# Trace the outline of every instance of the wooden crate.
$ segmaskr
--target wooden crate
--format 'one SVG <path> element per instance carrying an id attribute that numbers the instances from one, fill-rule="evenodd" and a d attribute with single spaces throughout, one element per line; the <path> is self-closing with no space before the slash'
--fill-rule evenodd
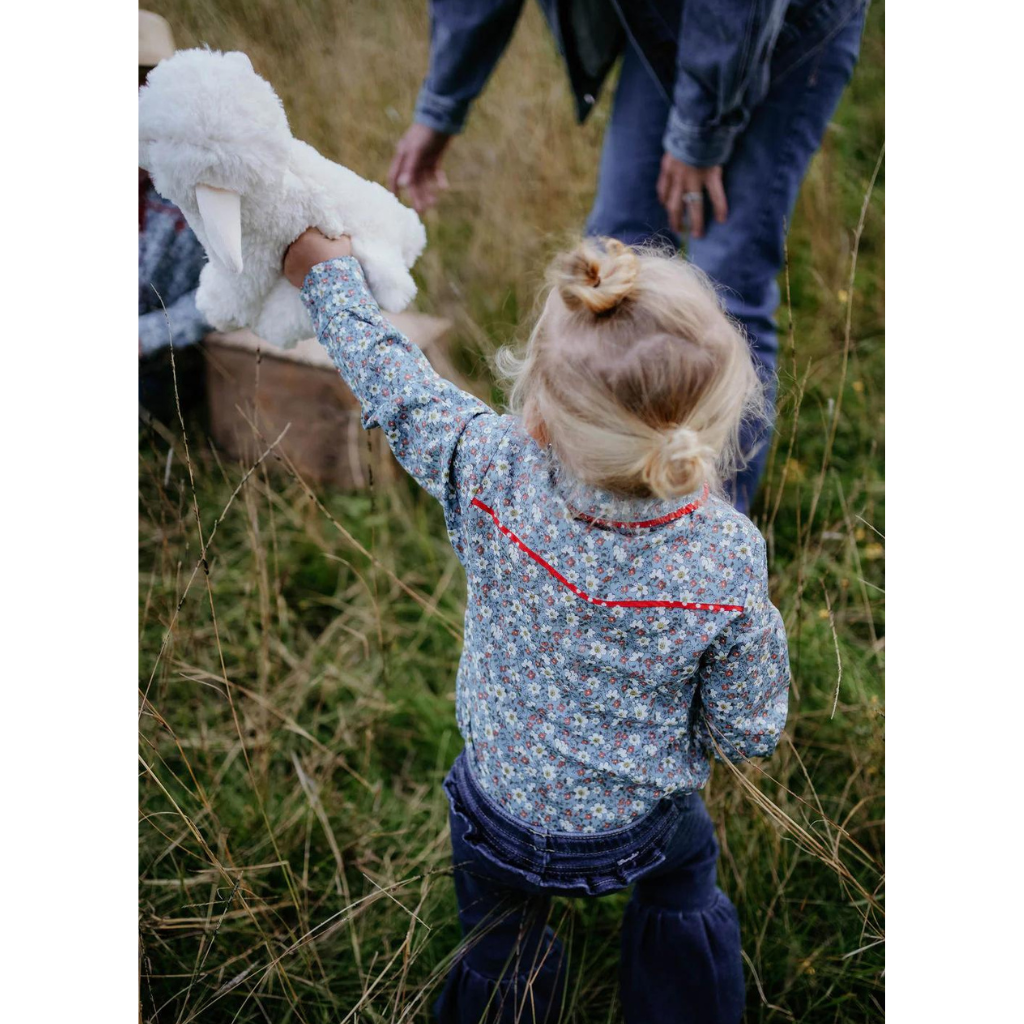
<path id="1" fill-rule="evenodd" d="M 269 344 L 247 330 L 207 335 L 204 344 L 211 438 L 229 456 L 248 462 L 254 460 L 287 424 L 288 432 L 277 447 L 291 459 L 302 476 L 346 491 L 368 487 L 371 472 L 375 483 L 390 484 L 400 471 L 380 430 L 363 431 L 358 403 L 338 372 L 325 348 L 314 338 L 305 339 L 289 351 Z M 453 367 L 447 352 L 450 321 L 420 313 L 389 314 L 388 320 L 422 349 L 437 372 L 464 388 L 468 386 Z M 246 418 L 258 424 L 263 439 L 259 438 Z"/>

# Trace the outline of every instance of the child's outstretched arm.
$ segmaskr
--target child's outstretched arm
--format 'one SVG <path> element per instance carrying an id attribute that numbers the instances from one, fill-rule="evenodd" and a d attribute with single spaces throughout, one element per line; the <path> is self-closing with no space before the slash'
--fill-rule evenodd
<path id="1" fill-rule="evenodd" d="M 754 572 L 743 610 L 716 638 L 704 656 L 700 669 L 700 690 L 709 745 L 714 749 L 713 739 L 721 751 L 720 756 L 732 761 L 770 756 L 775 749 L 786 722 L 790 676 L 787 639 L 781 616 L 769 599 L 765 546 L 763 539 L 757 533 L 754 545 Z"/>
<path id="2" fill-rule="evenodd" d="M 284 274 L 301 292 L 319 340 L 327 348 L 341 374 L 361 404 L 363 427 L 381 427 L 399 463 L 444 506 L 447 525 L 455 542 L 456 520 L 476 484 L 476 474 L 484 471 L 498 416 L 483 402 L 436 374 L 421 350 L 390 324 L 382 315 L 369 290 L 359 263 L 352 257 L 349 239 L 330 240 L 311 228 L 292 244 L 285 257 Z"/>

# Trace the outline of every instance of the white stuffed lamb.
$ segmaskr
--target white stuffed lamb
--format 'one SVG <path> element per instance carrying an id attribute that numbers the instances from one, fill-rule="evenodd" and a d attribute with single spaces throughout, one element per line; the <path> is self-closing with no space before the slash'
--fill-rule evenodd
<path id="1" fill-rule="evenodd" d="M 307 227 L 314 226 L 331 238 L 348 233 L 375 299 L 386 311 L 401 311 L 417 292 L 409 270 L 425 246 L 425 231 L 417 215 L 382 187 L 321 156 L 314 148 L 292 136 L 281 102 L 268 82 L 257 75 L 245 53 L 196 49 L 180 51 L 154 67 L 139 95 L 140 166 L 150 172 L 156 191 L 180 208 L 206 250 L 209 260 L 201 275 L 196 305 L 218 330 L 249 327 L 269 342 L 287 347 L 313 332 L 298 292 L 280 273 L 285 248 Z"/>

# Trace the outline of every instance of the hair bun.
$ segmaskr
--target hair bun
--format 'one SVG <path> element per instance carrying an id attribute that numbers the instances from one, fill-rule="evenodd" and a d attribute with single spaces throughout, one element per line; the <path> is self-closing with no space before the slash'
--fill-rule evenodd
<path id="1" fill-rule="evenodd" d="M 575 249 L 559 258 L 553 266 L 553 283 L 566 307 L 572 310 L 584 309 L 595 315 L 607 314 L 622 304 L 633 292 L 640 266 L 637 254 L 629 247 L 614 238 L 585 239 Z"/>
<path id="2" fill-rule="evenodd" d="M 696 489 L 705 481 L 709 465 L 713 462 L 715 453 L 701 438 L 699 433 L 688 427 L 681 425 L 666 431 L 658 431 L 642 470 L 642 476 L 653 495 L 665 498 L 687 493 Z"/>

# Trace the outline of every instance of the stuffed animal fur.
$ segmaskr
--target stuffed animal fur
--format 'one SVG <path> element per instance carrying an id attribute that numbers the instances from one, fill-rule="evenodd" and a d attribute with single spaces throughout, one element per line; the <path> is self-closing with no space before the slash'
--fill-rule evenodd
<path id="1" fill-rule="evenodd" d="M 156 191 L 179 207 L 206 250 L 209 261 L 201 273 L 197 307 L 214 327 L 223 330 L 248 326 L 268 342 L 289 347 L 313 331 L 298 291 L 280 273 L 287 246 L 310 225 L 332 238 L 348 233 L 375 299 L 386 310 L 396 312 L 407 306 L 417 291 L 409 270 L 425 246 L 425 231 L 417 215 L 382 187 L 321 156 L 314 148 L 292 136 L 281 102 L 268 82 L 257 75 L 245 53 L 196 49 L 180 51 L 154 67 L 139 95 L 139 165 L 150 172 Z"/>

